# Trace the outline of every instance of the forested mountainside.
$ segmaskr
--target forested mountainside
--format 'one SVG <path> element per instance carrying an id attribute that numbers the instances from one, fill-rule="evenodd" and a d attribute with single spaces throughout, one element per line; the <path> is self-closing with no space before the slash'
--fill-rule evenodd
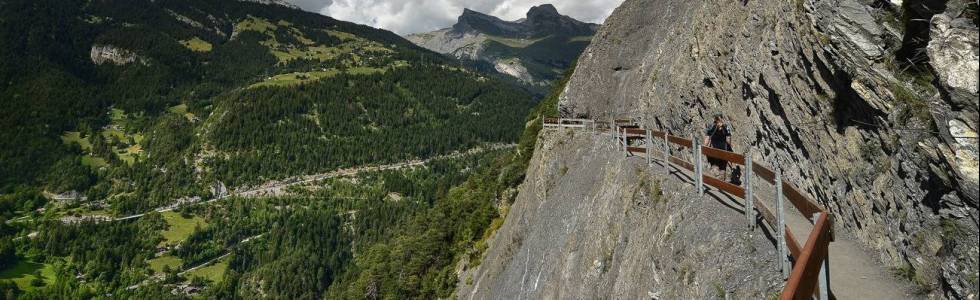
<path id="1" fill-rule="evenodd" d="M 852 257 L 867 255 L 872 263 L 859 267 L 829 268 L 831 287 L 850 274 L 849 289 L 831 290 L 839 296 L 879 292 L 900 293 L 896 298 L 975 299 L 978 291 L 978 26 L 976 1 L 873 1 L 867 0 L 743 1 L 627 0 L 608 18 L 581 58 L 558 103 L 561 118 L 634 119 L 644 128 L 662 130 L 681 137 L 701 135 L 715 114 L 721 114 L 731 129 L 734 151 L 752 156 L 752 161 L 781 170 L 782 177 L 831 213 L 834 244 L 856 244 Z M 772 244 L 748 250 L 753 255 L 706 265 L 703 261 L 743 252 L 747 237 L 743 226 L 724 233 L 726 218 L 698 221 L 716 200 L 685 206 L 702 198 L 685 197 L 690 185 L 653 180 L 644 186 L 635 179 L 659 168 L 638 168 L 643 158 L 604 155 L 616 142 L 569 130 L 542 139 L 525 183 L 498 236 L 493 238 L 479 268 L 460 277 L 459 298 L 490 299 L 503 295 L 518 298 L 568 298 L 615 293 L 613 298 L 768 298 L 766 289 L 777 293 L 785 282 L 777 278 L 755 291 L 775 265 L 750 260 L 775 254 Z M 901 286 L 868 284 L 872 273 L 885 274 L 875 277 Z M 702 232 L 686 242 L 674 239 L 678 235 L 686 238 L 693 227 Z M 746 262 L 760 271 L 738 271 Z M 663 194 L 647 188 L 660 181 Z M 731 242 L 733 247 L 714 248 Z"/>
<path id="2" fill-rule="evenodd" d="M 466 8 L 454 26 L 432 32 L 407 35 L 407 39 L 423 47 L 461 59 L 476 62 L 475 66 L 481 66 L 512 77 L 533 91 L 546 91 L 576 60 L 588 44 L 600 25 L 582 22 L 561 14 L 550 3 L 530 8 L 526 18 L 516 21 L 505 21 L 493 16 L 467 9 Z"/>
<path id="3" fill-rule="evenodd" d="M 2 89 L 4 112 L 2 188 L 6 192 L 23 185 L 38 186 L 51 193 L 77 191 L 95 199 L 110 199 L 118 212 L 135 212 L 186 196 L 208 196 L 211 186 L 220 182 L 233 188 L 289 175 L 311 173 L 374 162 L 389 162 L 467 149 L 482 142 L 509 142 L 518 132 L 532 100 L 518 91 L 501 86 L 479 74 L 453 67 L 435 54 L 418 48 L 393 34 L 279 6 L 221 1 L 160 1 L 141 3 L 106 1 L 76 1 L 54 6 L 35 1 L 7 1 L 4 5 Z"/>
<path id="4" fill-rule="evenodd" d="M 520 155 L 504 149 L 516 142 L 536 101 L 525 92 L 413 44 L 392 33 L 305 12 L 272 1 L 167 0 L 33 1 L 0 1 L 0 203 L 0 284 L 5 294 L 29 298 L 184 297 L 202 292 L 221 297 L 317 298 L 327 294 L 360 298 L 370 289 L 391 296 L 436 297 L 452 291 L 452 262 L 471 250 L 498 212 L 496 204 L 522 175 Z M 403 256 L 396 271 L 386 256 Z M 262 188 L 276 191 L 267 197 L 255 192 Z M 412 278 L 399 275 L 411 268 Z"/>

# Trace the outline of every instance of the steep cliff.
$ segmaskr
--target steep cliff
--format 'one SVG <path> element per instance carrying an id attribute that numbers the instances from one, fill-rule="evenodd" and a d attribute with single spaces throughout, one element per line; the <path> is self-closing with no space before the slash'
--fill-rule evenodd
<path id="1" fill-rule="evenodd" d="M 976 5 L 962 1 L 940 5 L 906 0 L 900 7 L 884 1 L 684 1 L 628 0 L 609 18 L 581 59 L 560 103 L 562 114 L 600 118 L 641 117 L 647 127 L 667 129 L 689 135 L 700 129 L 713 113 L 722 113 L 733 123 L 735 148 L 740 152 L 752 147 L 755 159 L 782 168 L 787 177 L 832 211 L 838 232 L 855 237 L 877 253 L 882 262 L 935 296 L 966 297 L 977 292 L 977 115 L 976 72 L 977 48 Z M 932 21 L 932 26 L 919 26 L 921 17 Z"/>
<path id="2" fill-rule="evenodd" d="M 762 299 L 778 293 L 781 282 L 775 260 L 775 248 L 763 234 L 746 230 L 745 218 L 740 212 L 713 198 L 697 199 L 694 187 L 674 176 L 665 174 L 660 167 L 649 168 L 640 157 L 626 158 L 607 135 L 593 135 L 588 131 L 560 130 L 543 130 L 524 182 L 506 220 L 492 241 L 479 267 L 462 272 L 456 297 L 460 299 L 700 299 L 712 298 Z"/>

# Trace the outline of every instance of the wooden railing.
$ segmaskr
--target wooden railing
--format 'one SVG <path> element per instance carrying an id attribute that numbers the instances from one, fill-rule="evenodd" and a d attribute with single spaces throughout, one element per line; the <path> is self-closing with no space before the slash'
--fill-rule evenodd
<path id="1" fill-rule="evenodd" d="M 751 156 L 703 146 L 693 140 L 671 135 L 667 132 L 644 129 L 631 120 L 620 120 L 599 123 L 616 125 L 609 129 L 623 151 L 630 153 L 644 153 L 649 163 L 654 157 L 654 140 L 660 140 L 664 156 L 655 158 L 666 160 L 665 167 L 673 164 L 695 173 L 695 182 L 699 193 L 703 192 L 703 185 L 708 185 L 745 200 L 746 212 L 750 221 L 750 227 L 754 227 L 756 222 L 754 215 L 757 209 L 763 222 L 772 228 L 777 237 L 782 275 L 788 279 L 779 299 L 809 299 L 815 296 L 819 299 L 832 299 L 827 276 L 829 243 L 833 240 L 832 227 L 828 213 L 791 183 L 781 179 L 781 174 L 761 164 L 752 162 Z M 709 157 L 744 166 L 743 187 L 703 174 L 703 157 Z M 805 244 L 801 246 L 793 233 L 785 223 L 782 200 L 784 197 L 806 218 L 814 224 L 808 236 Z M 774 186 L 777 207 L 776 214 L 756 196 L 752 194 L 752 179 L 753 175 Z M 670 153 L 671 145 L 679 146 L 683 149 L 692 149 L 695 162 L 691 163 Z M 544 118 L 545 125 L 551 123 L 553 127 L 561 127 L 562 121 L 556 118 Z M 631 141 L 648 140 L 643 147 L 630 146 Z M 792 270 L 789 270 L 787 258 L 792 258 L 793 263 Z M 596 122 L 592 122 L 594 131 Z"/>
<path id="2" fill-rule="evenodd" d="M 542 121 L 543 128 L 544 127 L 575 128 L 591 128 L 594 133 L 596 130 L 596 122 L 590 119 L 559 118 L 545 117 Z"/>

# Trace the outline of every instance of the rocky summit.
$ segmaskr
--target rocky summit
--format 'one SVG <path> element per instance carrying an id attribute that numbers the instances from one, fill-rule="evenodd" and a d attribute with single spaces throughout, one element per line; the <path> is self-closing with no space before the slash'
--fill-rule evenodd
<path id="1" fill-rule="evenodd" d="M 579 21 L 559 13 L 551 3 L 530 8 L 525 19 L 514 21 L 505 21 L 493 16 L 467 9 L 464 10 L 457 23 L 451 27 L 431 32 L 408 35 L 407 39 L 425 48 L 461 59 L 485 64 L 487 68 L 516 78 L 520 83 L 542 91 L 566 69 L 570 67 L 588 44 L 599 25 Z"/>

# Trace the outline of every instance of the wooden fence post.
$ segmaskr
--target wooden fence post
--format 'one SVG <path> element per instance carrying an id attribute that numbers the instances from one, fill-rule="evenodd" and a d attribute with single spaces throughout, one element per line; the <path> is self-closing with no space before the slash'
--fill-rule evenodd
<path id="1" fill-rule="evenodd" d="M 652 143 L 651 130 L 646 128 L 645 133 L 645 150 L 646 162 L 648 167 L 653 164 L 652 163 Z"/>
<path id="2" fill-rule="evenodd" d="M 743 181 L 746 193 L 745 211 L 749 222 L 749 227 L 750 231 L 755 229 L 756 221 L 755 223 L 755 218 L 752 183 L 753 171 L 752 149 L 751 146 L 745 155 L 745 168 Z"/>
<path id="3" fill-rule="evenodd" d="M 777 228 L 774 230 L 777 232 L 778 254 L 778 261 L 780 265 L 782 276 L 784 280 L 788 278 L 790 270 L 789 267 L 785 229 L 785 213 L 782 189 L 781 171 L 777 165 L 774 169 L 775 173 L 775 192 L 777 211 Z"/>

